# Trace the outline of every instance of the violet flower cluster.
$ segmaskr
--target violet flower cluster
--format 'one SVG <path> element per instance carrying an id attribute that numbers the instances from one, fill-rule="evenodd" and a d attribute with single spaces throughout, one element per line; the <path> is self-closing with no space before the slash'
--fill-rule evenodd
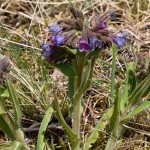
<path id="1" fill-rule="evenodd" d="M 57 22 L 57 25 L 50 26 L 48 27 L 52 35 L 50 38 L 50 44 L 44 43 L 43 43 L 42 47 L 43 51 L 43 55 L 50 61 L 56 61 L 62 59 L 68 55 L 66 51 L 65 50 L 64 46 L 66 46 L 71 49 L 77 49 L 78 52 L 85 52 L 90 53 L 91 51 L 95 51 L 101 49 L 110 48 L 114 42 L 116 44 L 118 49 L 121 49 L 125 44 L 127 40 L 126 34 L 124 33 L 123 33 L 119 36 L 115 35 L 113 32 L 108 30 L 107 27 L 107 21 L 109 17 L 110 16 L 106 14 L 101 16 L 95 16 L 91 21 L 89 24 L 91 24 L 94 26 L 87 25 L 85 22 L 84 16 L 82 12 L 71 7 L 70 9 L 69 9 L 73 17 L 73 19 L 63 20 Z"/>

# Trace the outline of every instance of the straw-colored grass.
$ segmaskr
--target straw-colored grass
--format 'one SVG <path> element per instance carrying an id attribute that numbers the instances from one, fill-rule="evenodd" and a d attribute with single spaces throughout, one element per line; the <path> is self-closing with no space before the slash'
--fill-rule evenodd
<path id="1" fill-rule="evenodd" d="M 68 108 L 67 105 L 67 83 L 65 78 L 58 71 L 53 69 L 47 62 L 45 62 L 41 56 L 41 44 L 49 39 L 47 26 L 53 24 L 58 20 L 69 18 L 70 14 L 68 13 L 67 8 L 70 4 L 68 0 L 0 0 L 0 54 L 5 55 L 10 57 L 14 65 L 14 69 L 11 73 L 12 79 L 18 95 L 23 113 L 23 118 L 22 122 L 28 143 L 31 147 L 31 149 L 34 149 L 34 144 L 43 115 L 48 106 L 51 104 L 56 93 L 60 101 L 64 101 L 61 104 L 65 115 L 67 115 Z M 117 22 L 110 22 L 110 29 L 114 30 L 117 34 L 118 31 L 126 32 L 130 41 L 131 46 L 127 50 L 120 52 L 117 58 L 117 73 L 116 80 L 121 83 L 123 82 L 125 67 L 125 62 L 132 62 L 135 58 L 141 60 L 140 58 L 148 58 L 150 62 L 150 0 L 100 0 L 71 0 L 72 4 L 83 11 L 84 15 L 91 17 L 96 14 L 99 14 L 107 12 L 116 11 L 120 13 L 121 17 Z M 96 124 L 97 121 L 106 110 L 108 107 L 108 100 L 110 92 L 110 75 L 111 71 L 110 64 L 112 60 L 112 55 L 111 51 L 104 51 L 97 62 L 94 71 L 93 85 L 84 97 L 84 110 L 85 108 L 82 119 L 82 131 L 81 135 L 83 143 L 88 134 Z M 150 109 L 144 111 L 135 118 L 130 121 L 126 127 L 127 131 L 120 146 L 119 150 L 128 150 L 132 149 L 145 150 L 150 150 Z M 93 146 L 94 150 L 99 149 L 103 149 L 110 132 L 107 129 L 99 134 L 105 138 L 103 139 L 99 138 Z M 4 147 L 9 143 L 3 134 L 0 133 L 0 146 Z M 48 133 L 48 139 L 50 138 L 49 134 L 55 135 L 55 138 L 59 136 L 58 129 L 54 127 L 54 133 L 49 126 Z M 36 125 L 37 131 L 33 131 Z M 139 62 L 139 66 L 143 63 Z M 142 70 L 138 70 L 139 73 Z"/>

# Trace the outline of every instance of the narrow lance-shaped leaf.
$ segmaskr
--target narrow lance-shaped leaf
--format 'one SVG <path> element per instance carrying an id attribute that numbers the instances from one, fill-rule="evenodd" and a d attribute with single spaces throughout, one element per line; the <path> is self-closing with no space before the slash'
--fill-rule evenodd
<path id="1" fill-rule="evenodd" d="M 94 60 L 89 61 L 87 62 L 88 64 L 86 67 L 84 74 L 84 77 L 83 75 L 81 83 L 78 89 L 75 94 L 75 96 L 81 96 L 89 87 L 91 83 L 92 78 L 92 74 L 93 70 Z"/>
<path id="2" fill-rule="evenodd" d="M 44 146 L 44 142 L 45 144 L 44 139 L 45 139 L 44 136 L 46 129 L 51 118 L 51 117 L 53 110 L 50 106 L 50 109 L 49 107 L 45 114 L 40 127 L 38 135 L 37 144 L 37 150 L 43 150 Z"/>
<path id="3" fill-rule="evenodd" d="M 64 127 L 66 132 L 68 136 L 70 141 L 72 142 L 70 143 L 75 143 L 73 142 L 77 143 L 75 142 L 80 139 L 77 138 L 77 136 L 68 125 L 64 119 L 59 106 L 57 99 L 55 99 L 53 103 L 53 107 L 56 112 L 56 116 L 60 124 Z"/>
<path id="4" fill-rule="evenodd" d="M 0 127 L 4 133 L 8 136 L 8 138 L 12 141 L 16 140 L 16 139 L 11 129 L 7 123 L 4 118 L 6 113 L 7 112 L 5 112 L 1 110 L 0 111 Z"/>
<path id="5" fill-rule="evenodd" d="M 130 87 L 131 85 L 130 92 L 132 92 L 136 87 L 136 80 L 134 72 L 131 70 L 129 70 L 129 81 Z"/>
<path id="6" fill-rule="evenodd" d="M 128 84 L 128 76 L 125 82 L 125 85 L 123 89 L 122 94 L 121 103 L 120 101 L 121 104 L 120 105 L 121 109 L 120 107 L 122 114 L 125 108 L 125 106 L 128 101 L 128 89 L 129 91 L 128 87 L 129 89 Z"/>
<path id="7" fill-rule="evenodd" d="M 121 95 L 119 87 L 119 85 L 117 85 L 115 102 L 114 105 L 114 109 L 113 114 L 111 118 L 110 124 L 112 131 L 113 138 L 117 138 L 118 136 L 118 128 L 119 124 L 120 112 L 120 107 Z"/>
<path id="8" fill-rule="evenodd" d="M 112 108 L 108 109 L 108 110 L 102 117 L 97 124 L 95 129 L 94 130 L 87 139 L 84 147 L 83 150 L 89 150 L 91 148 L 92 144 L 96 142 L 96 141 L 99 137 L 99 132 L 104 130 L 105 126 L 107 125 L 108 121 L 112 115 L 113 109 L 114 108 Z"/>
<path id="9" fill-rule="evenodd" d="M 116 148 L 117 141 L 119 136 L 119 131 L 120 133 L 119 129 L 120 121 L 119 123 L 120 119 L 120 106 L 121 96 L 121 92 L 119 88 L 119 86 L 117 83 L 116 92 L 116 96 L 114 106 L 113 114 L 110 121 L 110 126 L 112 130 L 111 134 L 108 140 L 106 145 L 105 150 L 112 150 Z"/>
<path id="10" fill-rule="evenodd" d="M 15 114 L 15 121 L 19 128 L 20 125 L 22 114 L 20 107 L 20 104 L 19 103 L 15 92 L 14 89 L 11 84 L 13 84 L 9 81 L 7 81 L 8 87 L 9 92 L 11 100 L 12 100 L 14 112 Z"/>
<path id="11" fill-rule="evenodd" d="M 146 101 L 144 102 L 139 106 L 134 109 L 134 110 L 129 113 L 123 118 L 122 118 L 121 122 L 124 123 L 125 123 L 134 116 L 138 115 L 137 114 L 150 107 L 150 101 Z"/>
<path id="12" fill-rule="evenodd" d="M 128 98 L 129 94 L 132 94 L 130 93 L 136 86 L 136 82 L 134 74 L 135 67 L 133 63 L 132 63 L 127 64 L 126 62 L 127 73 L 124 87 L 122 92 L 121 101 L 121 112 L 123 113 L 125 109 L 126 104 L 127 104 L 129 99 Z"/>
<path id="13" fill-rule="evenodd" d="M 132 106 L 133 105 L 141 99 L 142 97 L 147 95 L 150 91 L 150 75 L 144 79 L 135 89 L 132 93 L 129 98 L 129 105 Z"/>

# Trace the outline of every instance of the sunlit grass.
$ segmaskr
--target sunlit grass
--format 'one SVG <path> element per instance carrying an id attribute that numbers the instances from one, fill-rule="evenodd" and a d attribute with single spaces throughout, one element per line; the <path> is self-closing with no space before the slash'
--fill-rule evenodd
<path id="1" fill-rule="evenodd" d="M 33 1 L 21 0 L 9 1 L 2 0 L 0 3 L 0 54 L 10 57 L 14 66 L 12 71 L 10 74 L 12 77 L 13 85 L 18 96 L 24 118 L 30 120 L 25 126 L 31 126 L 35 123 L 41 123 L 46 110 L 51 104 L 54 99 L 54 94 L 55 90 L 62 93 L 58 96 L 60 100 L 64 99 L 67 100 L 67 87 L 66 78 L 64 77 L 56 71 L 41 57 L 41 43 L 47 41 L 49 38 L 47 33 L 48 31 L 47 26 L 61 19 L 69 18 L 66 9 L 69 4 L 69 1 L 45 1 L 31 0 Z M 73 4 L 83 11 L 85 15 L 91 16 L 96 13 L 103 13 L 109 11 L 118 10 L 122 15 L 121 22 L 111 23 L 111 28 L 117 32 L 119 29 L 127 33 L 134 47 L 129 47 L 127 52 L 126 50 L 119 52 L 117 59 L 117 72 L 116 81 L 122 84 L 124 81 L 125 64 L 131 61 L 135 62 L 137 52 L 143 53 L 148 56 L 150 49 L 149 28 L 150 24 L 149 21 L 150 13 L 149 15 L 150 3 L 145 0 L 142 3 L 140 0 L 134 1 L 113 1 L 109 0 L 106 2 L 105 0 L 99 1 L 84 1 L 72 1 Z M 96 126 L 97 118 L 101 117 L 108 107 L 108 99 L 110 99 L 111 72 L 112 52 L 106 51 L 101 54 L 99 61 L 98 59 L 94 70 L 94 77 L 92 86 L 85 96 L 84 109 L 89 111 L 84 113 L 82 121 L 83 130 L 82 133 L 82 138 L 84 142 L 92 128 Z M 130 141 L 133 143 L 131 146 L 136 148 L 138 144 L 136 143 L 138 139 L 136 134 L 141 134 L 136 130 L 129 128 L 130 132 L 133 132 L 133 136 L 130 140 L 128 136 L 123 138 L 125 141 L 121 147 L 125 147 L 129 145 Z M 142 115 L 132 119 L 131 122 L 138 123 L 140 120 L 140 126 L 136 127 L 141 129 L 145 123 L 139 119 Z M 141 143 L 146 143 L 148 148 L 150 144 L 148 141 L 149 135 L 143 135 L 140 140 Z M 147 116 L 145 120 L 149 121 L 149 109 L 142 112 Z M 104 141 L 99 139 L 93 147 L 100 145 Z M 106 139 L 110 133 L 106 129 L 105 131 Z M 147 127 L 145 131 L 150 127 L 149 123 L 146 123 Z M 28 135 L 30 139 L 32 142 L 32 136 Z"/>

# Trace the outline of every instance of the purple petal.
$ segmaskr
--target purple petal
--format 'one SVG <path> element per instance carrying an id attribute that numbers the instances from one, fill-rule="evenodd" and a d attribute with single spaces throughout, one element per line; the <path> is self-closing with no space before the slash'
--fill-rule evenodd
<path id="1" fill-rule="evenodd" d="M 56 46 L 62 46 L 60 45 L 64 44 L 65 36 L 63 35 L 57 35 L 55 36 L 51 36 L 51 40 L 52 44 L 54 44 Z"/>
<path id="2" fill-rule="evenodd" d="M 48 29 L 52 31 L 54 35 L 58 34 L 61 30 L 62 32 L 62 28 L 60 26 L 56 25 L 52 26 L 47 27 L 50 28 Z"/>
<path id="3" fill-rule="evenodd" d="M 106 27 L 106 22 L 101 22 L 99 25 L 99 29 L 105 29 Z"/>
<path id="4" fill-rule="evenodd" d="M 81 39 L 78 44 L 78 48 L 80 52 L 86 51 L 90 50 L 90 46 L 86 40 L 85 39 Z"/>
<path id="5" fill-rule="evenodd" d="M 46 43 L 43 43 L 42 46 L 44 58 L 45 56 L 48 60 L 49 56 L 50 58 L 53 53 L 53 46 Z"/>
<path id="6" fill-rule="evenodd" d="M 114 39 L 114 41 L 117 45 L 118 49 L 121 49 L 124 45 L 127 40 L 127 38 L 125 33 L 121 33 L 123 34 L 120 36 L 116 36 Z"/>
<path id="7" fill-rule="evenodd" d="M 100 48 L 102 47 L 102 43 L 99 39 L 95 37 L 92 37 L 88 40 L 90 40 L 90 46 L 92 50 L 94 50 L 96 46 Z"/>

